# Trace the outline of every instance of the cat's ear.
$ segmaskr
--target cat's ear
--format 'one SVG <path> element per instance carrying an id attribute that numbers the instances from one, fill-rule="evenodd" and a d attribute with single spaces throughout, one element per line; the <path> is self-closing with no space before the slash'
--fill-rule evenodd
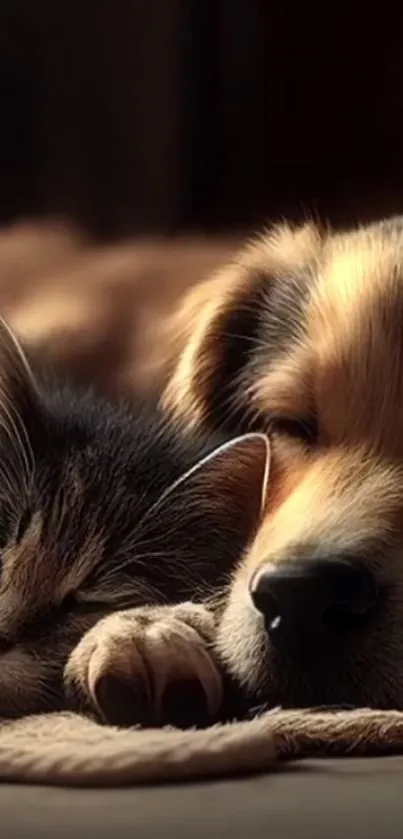
<path id="1" fill-rule="evenodd" d="M 34 422 L 39 401 L 39 393 L 34 377 L 20 343 L 6 322 L 0 316 L 0 459 L 2 466 L 2 478 L 7 476 L 6 466 L 9 465 L 8 476 L 15 489 L 20 480 L 25 482 L 33 467 L 33 456 L 30 436 L 30 428 Z"/>
<path id="2" fill-rule="evenodd" d="M 214 504 L 219 508 L 226 508 L 229 514 L 237 514 L 245 517 L 252 527 L 257 522 L 261 515 L 266 498 L 270 459 L 269 437 L 261 433 L 247 433 L 222 444 L 201 460 L 177 482 L 184 485 L 185 491 L 196 491 L 200 496 L 200 500 Z"/>
<path id="3" fill-rule="evenodd" d="M 220 545 L 225 552 L 234 548 L 241 553 L 253 537 L 260 522 L 265 503 L 269 473 L 270 455 L 269 439 L 262 433 L 248 433 L 223 444 L 201 460 L 172 486 L 166 495 L 165 502 L 171 497 L 173 518 L 166 534 L 169 538 L 169 530 L 174 527 L 175 520 L 183 535 L 187 534 L 193 537 L 195 542 Z"/>

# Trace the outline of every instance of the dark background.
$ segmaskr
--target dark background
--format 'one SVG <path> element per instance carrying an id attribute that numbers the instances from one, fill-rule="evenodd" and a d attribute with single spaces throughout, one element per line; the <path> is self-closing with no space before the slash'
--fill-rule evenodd
<path id="1" fill-rule="evenodd" d="M 320 4 L 283 0 L 2 0 L 0 11 L 0 87 L 1 99 L 0 162 L 0 223 L 25 215 L 69 215 L 97 235 L 112 236 L 130 233 L 167 233 L 189 230 L 213 232 L 246 228 L 281 215 L 297 217 L 312 212 L 339 224 L 402 210 L 403 206 L 403 4 L 350 2 Z"/>

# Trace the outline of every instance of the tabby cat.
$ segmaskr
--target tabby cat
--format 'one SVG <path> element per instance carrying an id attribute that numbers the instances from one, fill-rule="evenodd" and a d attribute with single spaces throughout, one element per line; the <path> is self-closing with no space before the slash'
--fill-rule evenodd
<path id="1" fill-rule="evenodd" d="M 19 343 L 4 321 L 0 326 L 0 652 L 0 715 L 10 717 L 73 706 L 106 722 L 130 724 L 145 720 L 157 724 L 165 721 L 165 701 L 173 684 L 182 687 L 197 684 L 205 695 L 208 720 L 219 717 L 223 703 L 223 684 L 220 664 L 213 651 L 215 625 L 229 576 L 259 523 L 267 473 L 268 454 L 266 437 L 250 433 L 230 441 L 196 435 L 167 420 L 155 406 L 110 404 L 91 392 L 79 392 L 31 365 Z"/>

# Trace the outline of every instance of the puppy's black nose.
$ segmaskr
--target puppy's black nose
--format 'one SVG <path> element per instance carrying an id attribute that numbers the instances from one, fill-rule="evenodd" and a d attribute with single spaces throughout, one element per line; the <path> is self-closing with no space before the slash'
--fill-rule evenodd
<path id="1" fill-rule="evenodd" d="M 256 572 L 251 581 L 250 590 L 252 600 L 257 610 L 264 616 L 267 632 L 274 643 L 285 648 L 299 646 L 306 640 L 318 642 L 332 635 L 351 631 L 363 622 L 375 605 L 377 594 L 374 580 L 370 574 L 356 562 L 343 558 L 331 558 L 319 559 L 297 559 L 266 566 Z"/>

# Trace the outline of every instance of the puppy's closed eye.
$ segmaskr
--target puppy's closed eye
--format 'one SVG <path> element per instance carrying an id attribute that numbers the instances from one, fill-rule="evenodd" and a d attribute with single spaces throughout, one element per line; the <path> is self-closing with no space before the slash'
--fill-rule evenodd
<path id="1" fill-rule="evenodd" d="M 318 426 L 315 418 L 304 418 L 274 417 L 270 420 L 269 431 L 290 437 L 309 445 L 313 445 L 318 440 Z"/>

